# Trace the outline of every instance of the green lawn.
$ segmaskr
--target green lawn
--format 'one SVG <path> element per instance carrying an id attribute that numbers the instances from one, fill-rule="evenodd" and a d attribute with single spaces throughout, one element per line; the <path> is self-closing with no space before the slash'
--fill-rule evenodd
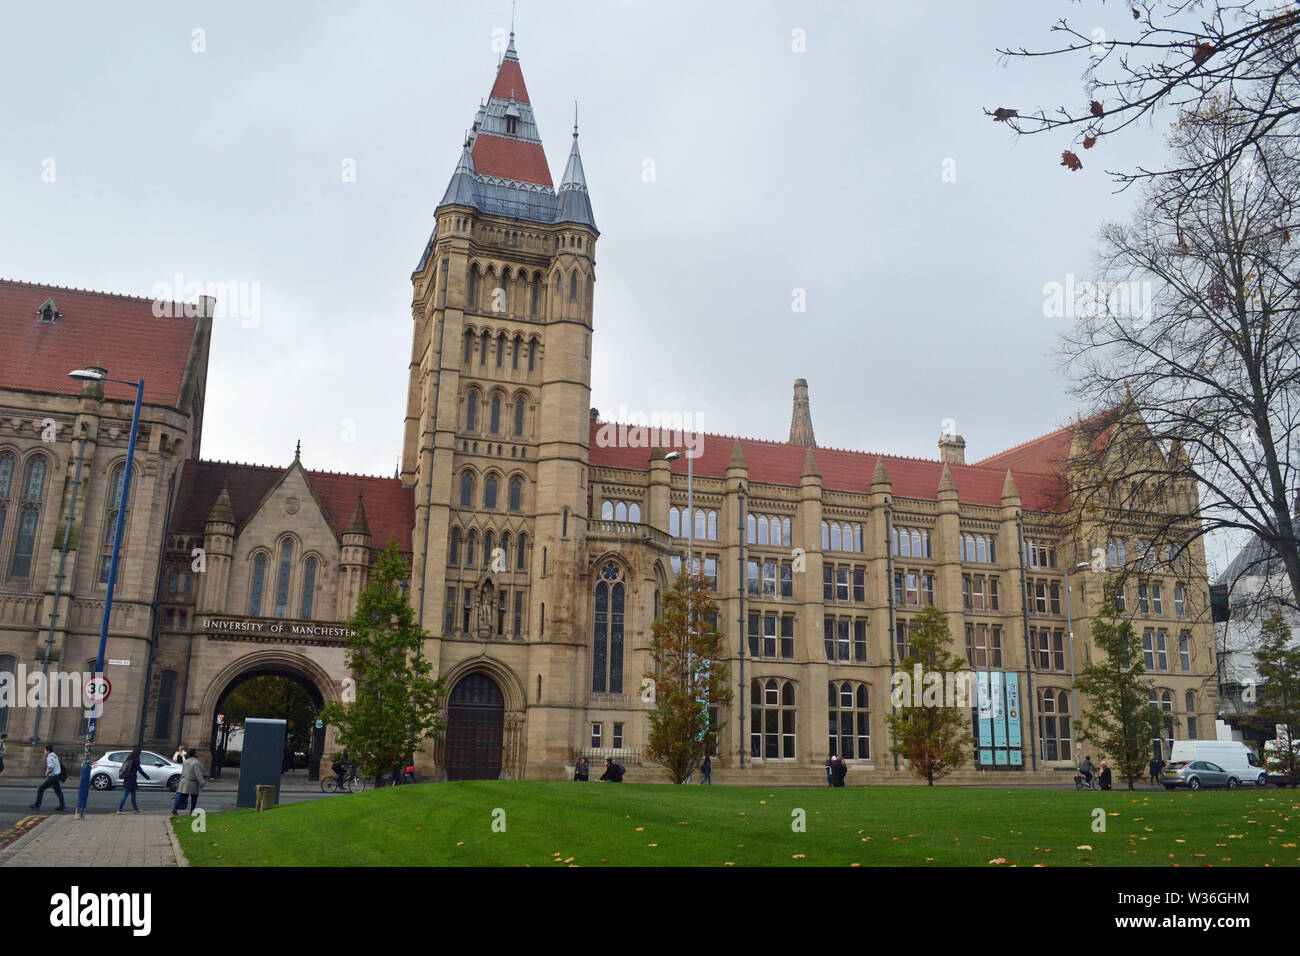
<path id="1" fill-rule="evenodd" d="M 281 807 L 260 816 L 249 810 L 207 814 L 206 833 L 195 833 L 184 816 L 174 821 L 182 847 L 193 866 L 387 865 L 626 866 L 910 865 L 951 866 L 1297 865 L 1300 861 L 1300 792 L 1273 788 L 1190 793 L 903 787 L 781 789 L 555 782 L 480 781 L 395 787 Z M 1093 832 L 1094 807 L 1105 811 L 1105 833 Z M 798 809 L 806 815 L 806 832 L 793 832 Z M 506 829 L 493 831 L 494 814 Z"/>

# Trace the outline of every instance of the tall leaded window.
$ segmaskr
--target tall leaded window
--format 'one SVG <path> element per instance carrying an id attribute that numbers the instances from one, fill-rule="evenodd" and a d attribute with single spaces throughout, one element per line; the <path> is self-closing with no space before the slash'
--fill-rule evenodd
<path id="1" fill-rule="evenodd" d="M 516 570 L 525 570 L 526 551 L 527 545 L 527 539 L 526 535 L 521 533 L 518 540 L 517 547 L 517 553 Z"/>
<path id="2" fill-rule="evenodd" d="M 793 682 L 759 678 L 751 681 L 751 756 L 756 758 L 791 759 L 795 757 L 796 726 L 795 693 Z"/>
<path id="3" fill-rule="evenodd" d="M 514 425 L 513 432 L 514 436 L 519 437 L 524 434 L 524 426 L 525 404 L 523 396 L 516 396 L 514 404 Z"/>
<path id="4" fill-rule="evenodd" d="M 467 330 L 464 334 L 464 352 L 463 365 L 468 366 L 471 360 L 473 347 L 474 337 L 472 330 Z"/>
<path id="5" fill-rule="evenodd" d="M 468 534 L 466 541 L 466 561 L 465 566 L 471 568 L 475 567 L 475 554 L 477 546 L 477 530 L 471 529 Z"/>
<path id="6" fill-rule="evenodd" d="M 829 753 L 838 755 L 845 759 L 870 759 L 870 728 L 869 687 L 865 684 L 833 681 L 828 684 L 828 701 Z"/>
<path id="7" fill-rule="evenodd" d="M 479 392 L 475 389 L 471 388 L 467 393 L 465 418 L 466 422 L 466 430 L 472 432 L 477 429 L 477 415 L 479 400 Z"/>
<path id="8" fill-rule="evenodd" d="M 3 536 L 8 508 L 8 504 L 11 493 L 15 461 L 13 454 L 6 452 L 0 454 L 0 540 L 3 540 Z"/>
<path id="9" fill-rule="evenodd" d="M 496 367 L 501 368 L 503 365 L 503 360 L 506 349 L 506 336 L 504 332 L 500 332 L 498 336 L 496 358 Z"/>
<path id="10" fill-rule="evenodd" d="M 313 609 L 316 573 L 318 562 L 314 556 L 308 558 L 304 566 L 304 571 L 300 618 L 306 620 L 311 619 Z"/>
<path id="11" fill-rule="evenodd" d="M 623 655 L 625 588 L 622 571 L 618 564 L 611 561 L 602 566 L 596 586 L 593 631 L 593 693 L 621 694 L 623 689 Z"/>
<path id="12" fill-rule="evenodd" d="M 494 394 L 491 401 L 490 408 L 489 433 L 494 435 L 499 434 L 500 430 L 501 408 L 502 410 L 501 396 L 498 394 Z"/>
<path id="13" fill-rule="evenodd" d="M 161 740 L 169 739 L 171 735 L 171 720 L 174 708 L 176 694 L 177 672 L 173 670 L 165 670 L 160 678 L 155 718 L 154 739 Z"/>
<path id="14" fill-rule="evenodd" d="M 495 510 L 497 506 L 498 486 L 498 477 L 494 474 L 489 474 L 485 480 L 484 501 L 484 508 L 487 510 Z"/>
<path id="15" fill-rule="evenodd" d="M 474 484 L 472 473 L 467 470 L 462 475 L 460 486 L 460 506 L 464 508 L 473 508 Z"/>
<path id="16" fill-rule="evenodd" d="M 481 335 L 480 354 L 480 365 L 485 367 L 490 345 L 490 331 L 484 330 Z"/>
<path id="17" fill-rule="evenodd" d="M 467 290 L 467 310 L 474 311 L 477 305 L 479 274 L 477 265 L 473 265 L 470 270 L 469 279 Z"/>
<path id="18" fill-rule="evenodd" d="M 532 280 L 530 302 L 530 316 L 534 318 L 537 314 L 540 296 L 541 284 L 540 274 L 535 274 Z"/>
<path id="19" fill-rule="evenodd" d="M 508 497 L 508 510 L 512 512 L 517 512 L 521 510 L 522 504 L 522 481 L 517 477 L 511 479 L 509 486 Z"/>
<path id="20" fill-rule="evenodd" d="M 248 612 L 249 616 L 254 617 L 260 616 L 261 612 L 263 591 L 267 564 L 267 554 L 259 550 L 253 558 L 252 567 L 252 574 L 250 586 Z"/>
<path id="21" fill-rule="evenodd" d="M 459 528 L 453 528 L 451 532 L 447 562 L 449 566 L 459 567 L 460 563 L 461 535 Z"/>
<path id="22" fill-rule="evenodd" d="M 275 615 L 278 619 L 285 617 L 287 613 L 291 577 L 293 550 L 293 543 L 291 538 L 285 538 L 281 543 L 276 596 Z"/>
<path id="23" fill-rule="evenodd" d="M 1071 752 L 1070 703 L 1069 695 L 1066 691 L 1048 687 L 1037 690 L 1038 697 L 1039 749 L 1045 760 L 1070 760 L 1073 756 Z"/>
<path id="24" fill-rule="evenodd" d="M 528 346 L 528 371 L 531 372 L 535 370 L 535 361 L 537 341 L 536 339 L 530 339 Z"/>
<path id="25" fill-rule="evenodd" d="M 46 472 L 46 461 L 38 456 L 29 462 L 23 486 L 13 558 L 10 568 L 10 575 L 16 578 L 30 577 L 41 508 L 43 503 Z"/>

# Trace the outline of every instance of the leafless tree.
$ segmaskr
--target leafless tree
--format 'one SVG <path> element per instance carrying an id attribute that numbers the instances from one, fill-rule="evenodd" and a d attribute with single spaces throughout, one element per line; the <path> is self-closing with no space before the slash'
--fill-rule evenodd
<path id="1" fill-rule="evenodd" d="M 1103 278 L 1076 307 L 1079 317 L 1063 343 L 1062 358 L 1077 395 L 1096 410 L 1071 450 L 1072 489 L 1083 513 L 1121 523 L 1138 513 L 1154 528 L 1153 554 L 1135 555 L 1137 570 L 1178 556 L 1191 538 L 1221 530 L 1256 534 L 1270 559 L 1284 565 L 1284 593 L 1260 595 L 1300 608 L 1300 559 L 1291 500 L 1297 489 L 1297 425 L 1300 421 L 1300 247 L 1295 219 L 1300 190 L 1292 144 L 1276 141 L 1260 144 L 1260 164 L 1233 149 L 1241 115 L 1222 104 L 1207 104 L 1204 110 L 1182 117 L 1171 136 L 1172 162 L 1181 170 L 1143 184 L 1143 201 L 1131 223 L 1104 226 L 1098 258 Z M 1261 162 L 1280 174 L 1260 175 Z"/>
<path id="2" fill-rule="evenodd" d="M 1147 2 L 1112 4 L 1108 10 L 1130 11 L 1132 35 L 1107 38 L 1100 29 L 1079 28 L 1063 17 L 1050 30 L 1065 37 L 1064 45 L 1034 52 L 1023 47 L 998 49 L 1004 63 L 1014 59 L 1072 58 L 1086 61 L 1083 94 L 1075 105 L 1025 111 L 1004 105 L 985 113 L 1022 134 L 1061 132 L 1073 135 L 1068 145 L 1089 150 L 1144 118 L 1153 121 L 1159 112 L 1200 112 L 1216 102 L 1232 107 L 1231 125 L 1225 131 L 1229 160 L 1243 160 L 1271 141 L 1294 141 L 1300 131 L 1300 7 L 1282 0 L 1151 0 Z M 1175 172 L 1194 175 L 1198 187 L 1214 174 L 1214 163 L 1200 156 L 1186 156 Z M 1168 172 L 1139 167 L 1133 170 L 1108 172 L 1124 187 Z M 1081 168 L 1082 161 L 1072 149 L 1064 150 L 1061 163 L 1071 169 Z M 1272 167 L 1260 171 L 1271 176 Z"/>

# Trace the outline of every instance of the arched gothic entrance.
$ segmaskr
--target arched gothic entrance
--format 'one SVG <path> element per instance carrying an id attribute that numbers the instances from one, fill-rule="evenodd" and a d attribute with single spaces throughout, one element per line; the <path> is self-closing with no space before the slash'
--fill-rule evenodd
<path id="1" fill-rule="evenodd" d="M 505 712 L 504 699 L 500 688 L 492 678 L 481 672 L 474 672 L 467 675 L 456 684 L 448 698 L 448 718 L 443 756 L 447 780 L 496 779 L 501 775 Z"/>
<path id="2" fill-rule="evenodd" d="M 221 766 L 225 753 L 229 726 L 218 720 L 223 714 L 225 702 L 230 693 L 246 682 L 256 677 L 267 676 L 286 678 L 303 689 L 311 699 L 313 715 L 319 712 L 324 703 L 323 695 L 312 679 L 292 667 L 278 664 L 251 667 L 225 683 L 217 698 L 213 709 L 209 743 L 214 778 L 219 778 Z M 324 746 L 325 730 L 312 726 L 308 754 L 308 779 L 315 782 L 320 776 L 320 765 Z"/>

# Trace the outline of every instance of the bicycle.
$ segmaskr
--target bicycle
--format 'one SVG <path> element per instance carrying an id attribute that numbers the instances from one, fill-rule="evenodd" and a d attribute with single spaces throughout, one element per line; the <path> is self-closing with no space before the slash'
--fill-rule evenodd
<path id="1" fill-rule="evenodd" d="M 362 792 L 366 786 L 365 779 L 358 775 L 355 768 L 350 768 L 345 772 L 341 786 L 336 776 L 332 774 L 321 779 L 321 788 L 326 793 L 333 793 L 343 791 L 357 793 Z"/>
<path id="2" fill-rule="evenodd" d="M 1090 781 L 1085 779 L 1081 773 L 1076 773 L 1074 777 L 1074 786 L 1077 791 L 1086 790 L 1097 791 L 1101 791 L 1100 777 L 1099 773 L 1094 772 Z"/>

